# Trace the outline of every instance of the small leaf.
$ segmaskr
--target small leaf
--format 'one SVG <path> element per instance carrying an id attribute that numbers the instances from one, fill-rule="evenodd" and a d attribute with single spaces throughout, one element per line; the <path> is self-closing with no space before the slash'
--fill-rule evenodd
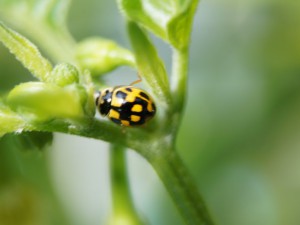
<path id="1" fill-rule="evenodd" d="M 36 82 L 26 82 L 28 83 L 23 83 L 15 87 L 9 94 L 7 100 L 8 103 L 11 108 L 21 114 L 28 119 L 32 119 L 40 121 L 49 120 L 55 118 L 65 118 L 67 119 L 78 118 L 85 116 L 84 109 L 87 99 L 87 95 L 84 88 L 77 84 L 74 84 L 63 87 L 63 88 L 53 84 L 48 83 Z"/>
<path id="2" fill-rule="evenodd" d="M 155 48 L 152 44 L 149 39 L 143 31 L 133 22 L 129 22 L 128 27 L 131 43 L 133 47 L 136 57 L 137 64 L 139 73 L 146 81 L 152 89 L 154 94 L 156 94 L 159 99 L 169 104 L 170 99 L 170 95 L 169 84 L 167 74 L 164 65 L 162 61 L 159 57 L 157 52 Z"/>
<path id="3" fill-rule="evenodd" d="M 40 80 L 45 81 L 47 76 L 52 71 L 52 67 L 49 61 L 42 56 L 36 46 L 24 37 L 19 34 L 11 29 L 7 27 L 2 23 L 0 21 L 0 41 L 9 49 L 11 53 L 15 55 L 18 60 L 35 76 Z"/>
<path id="4" fill-rule="evenodd" d="M 193 16 L 198 2 L 198 0 L 167 0 L 163 1 L 159 0 L 117 0 L 120 8 L 130 20 L 137 22 L 140 25 L 146 28 L 153 33 L 178 49 L 185 48 L 188 44 Z"/>
<path id="5" fill-rule="evenodd" d="M 63 63 L 56 65 L 55 68 L 54 68 L 51 73 L 47 78 L 47 82 L 57 84 L 57 85 L 62 87 L 65 86 L 75 83 L 79 83 L 79 73 L 77 69 L 72 65 L 68 63 Z"/>
<path id="6" fill-rule="evenodd" d="M 110 71 L 114 69 L 119 66 L 124 65 L 135 66 L 135 61 L 134 57 L 130 51 L 117 45 L 116 43 L 110 40 L 99 38 L 90 38 L 85 40 L 78 44 L 76 51 L 76 57 L 79 64 L 82 68 L 90 70 L 93 76 L 101 75 Z"/>
<path id="7" fill-rule="evenodd" d="M 197 7 L 198 1 L 199 0 L 192 0 L 187 6 L 182 8 L 181 12 L 179 13 L 171 19 L 167 25 L 167 29 L 168 35 L 169 40 L 172 45 L 177 48 L 180 49 L 186 48 L 189 42 L 193 18 L 195 12 Z"/>
<path id="8" fill-rule="evenodd" d="M 49 132 L 42 132 L 32 131 L 30 132 L 23 132 L 19 134 L 13 135 L 12 138 L 14 142 L 18 149 L 27 150 L 39 150 L 37 151 L 43 150 L 46 146 L 51 144 L 53 140 L 53 134 Z"/>
<path id="9" fill-rule="evenodd" d="M 148 6 L 150 7 L 145 7 L 142 0 L 118 0 L 118 3 L 120 8 L 130 20 L 137 22 L 143 26 L 150 30 L 159 37 L 163 39 L 167 40 L 167 37 L 164 24 L 165 26 L 167 19 L 168 21 L 167 15 L 162 8 L 158 7 L 155 7 L 155 3 L 153 8 L 151 2 Z M 163 2 L 165 1 L 160 1 Z"/>
<path id="10" fill-rule="evenodd" d="M 0 103 L 0 137 L 7 133 L 14 132 L 21 130 L 25 127 L 25 123 L 23 119 L 18 115 L 2 103 Z"/>
<path id="11" fill-rule="evenodd" d="M 197 6 L 199 0 L 167 0 L 163 1 L 159 0 L 119 0 L 118 3 L 120 8 L 130 20 L 134 21 L 140 25 L 144 26 L 144 27 L 176 48 L 180 49 L 184 48 L 188 45 L 192 23 L 193 16 Z"/>

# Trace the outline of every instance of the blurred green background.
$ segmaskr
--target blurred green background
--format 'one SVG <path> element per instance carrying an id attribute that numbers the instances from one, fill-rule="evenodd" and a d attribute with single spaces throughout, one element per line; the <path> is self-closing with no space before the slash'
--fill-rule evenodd
<path id="1" fill-rule="evenodd" d="M 300 225 L 300 53 L 300 2 L 291 0 L 209 0 L 201 0 L 195 19 L 191 45 L 189 89 L 186 111 L 178 140 L 179 151 L 194 177 L 217 225 Z M 59 134 L 55 134 L 53 147 L 47 149 L 48 163 L 52 176 L 51 181 L 54 185 L 63 206 L 73 225 L 89 225 L 104 224 L 111 212 L 111 202 L 108 172 L 108 153 L 106 143 Z M 139 212 L 149 224 L 162 225 L 170 224 L 177 225 L 183 224 L 182 220 L 157 176 L 147 162 L 130 150 L 128 154 L 131 185 L 135 202 Z M 114 40 L 130 49 L 125 27 L 125 21 L 118 11 L 115 1 L 105 0 L 73 0 L 68 19 L 68 24 L 71 32 L 78 41 L 90 36 L 100 36 Z M 0 93 L 4 93 L 18 83 L 32 78 L 4 47 L 0 44 Z M 127 83 L 135 79 L 134 71 L 121 67 L 106 78 L 111 85 Z M 153 37 L 165 62 L 170 71 L 171 51 L 167 45 Z M 0 210 L 3 206 L 1 199 L 8 194 L 3 190 L 0 194 Z M 8 166 L 4 169 L 14 170 L 14 166 Z M 2 171 L 1 179 L 8 171 Z M 1 150 L 6 147 L 2 143 Z"/>

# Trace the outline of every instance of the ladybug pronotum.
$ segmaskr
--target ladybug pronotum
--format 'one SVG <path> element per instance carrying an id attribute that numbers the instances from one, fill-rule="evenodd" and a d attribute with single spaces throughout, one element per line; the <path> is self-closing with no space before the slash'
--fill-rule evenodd
<path id="1" fill-rule="evenodd" d="M 144 90 L 131 86 L 118 86 L 113 88 L 107 88 L 99 92 L 96 99 L 96 104 L 99 111 L 102 116 L 107 116 L 110 120 L 119 125 L 128 126 L 136 126 L 144 124 L 155 115 L 156 109 L 155 105 L 151 97 Z"/>

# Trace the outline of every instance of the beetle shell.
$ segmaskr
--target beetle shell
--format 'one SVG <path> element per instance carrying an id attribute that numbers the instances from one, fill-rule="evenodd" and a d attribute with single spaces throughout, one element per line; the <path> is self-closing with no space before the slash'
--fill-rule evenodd
<path id="1" fill-rule="evenodd" d="M 156 107 L 151 97 L 144 90 L 131 86 L 119 86 L 112 88 L 107 88 L 100 92 L 96 100 L 96 104 L 99 111 L 101 115 L 106 116 L 112 121 L 117 124 L 125 126 L 136 126 L 145 124 L 149 119 L 153 118 L 156 112 Z"/>

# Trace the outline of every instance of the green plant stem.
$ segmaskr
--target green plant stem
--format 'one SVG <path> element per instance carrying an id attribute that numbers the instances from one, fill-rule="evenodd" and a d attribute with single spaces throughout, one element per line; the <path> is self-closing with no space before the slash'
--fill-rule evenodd
<path id="1" fill-rule="evenodd" d="M 125 149 L 120 145 L 111 144 L 110 147 L 110 158 L 111 180 L 113 199 L 113 208 L 115 213 L 121 212 L 126 208 L 132 209 L 133 208 L 133 204 L 131 202 L 130 190 L 129 190 L 127 177 Z"/>
<path id="2" fill-rule="evenodd" d="M 28 126 L 24 127 L 24 131 L 30 131 L 34 130 L 39 131 L 58 132 L 81 136 L 105 141 L 121 145 L 126 145 L 126 136 L 131 134 L 131 132 L 122 133 L 121 128 L 113 124 L 109 121 L 100 121 L 94 118 L 84 118 L 79 120 L 73 121 L 67 121 L 63 119 L 58 119 L 46 122 L 39 123 L 35 123 L 34 126 Z"/>
<path id="3" fill-rule="evenodd" d="M 212 225 L 214 224 L 209 214 L 205 204 L 202 198 L 199 194 L 197 187 L 182 161 L 176 152 L 173 150 L 163 156 L 156 156 L 150 159 L 150 163 L 154 168 L 161 179 L 172 198 L 175 204 L 181 213 L 183 217 L 188 225 Z"/>
<path id="4" fill-rule="evenodd" d="M 67 133 L 102 140 L 113 143 L 116 145 L 122 145 L 133 149 L 144 156 L 154 168 L 164 184 L 173 199 L 175 204 L 187 222 L 187 224 L 208 225 L 214 225 L 209 215 L 204 202 L 200 196 L 196 185 L 188 172 L 186 167 L 178 155 L 173 147 L 173 143 L 166 137 L 156 137 L 151 133 L 139 128 L 129 128 L 124 131 L 124 130 L 108 121 L 100 121 L 94 118 L 90 118 L 71 124 L 61 120 L 52 121 L 48 123 L 43 123 L 36 125 L 35 130 Z M 27 128 L 29 131 L 31 128 Z"/>
<path id="5" fill-rule="evenodd" d="M 113 217 L 111 223 L 113 224 L 117 224 L 119 220 L 125 221 L 129 222 L 127 224 L 137 225 L 141 225 L 143 224 L 140 219 L 136 211 L 132 201 L 127 174 L 126 156 L 126 152 L 124 147 L 120 145 L 110 144 L 110 157 L 111 179 L 112 190 L 113 206 Z"/>
<path id="6" fill-rule="evenodd" d="M 186 93 L 187 88 L 188 68 L 188 53 L 189 55 L 188 47 L 181 49 L 179 49 L 173 48 L 172 70 L 171 83 L 171 88 L 173 99 L 173 110 L 174 114 L 178 114 L 181 115 L 185 105 Z"/>
<path id="7" fill-rule="evenodd" d="M 131 128 L 121 127 L 114 124 L 110 121 L 99 120 L 95 118 L 82 118 L 79 120 L 66 121 L 65 119 L 58 119 L 46 122 L 40 122 L 23 127 L 23 131 L 38 131 L 57 132 L 75 135 L 101 140 L 112 143 L 129 147 L 136 150 L 141 149 L 148 143 L 146 139 L 154 131 L 147 131 L 142 128 Z M 146 140 L 143 142 L 138 140 Z"/>

